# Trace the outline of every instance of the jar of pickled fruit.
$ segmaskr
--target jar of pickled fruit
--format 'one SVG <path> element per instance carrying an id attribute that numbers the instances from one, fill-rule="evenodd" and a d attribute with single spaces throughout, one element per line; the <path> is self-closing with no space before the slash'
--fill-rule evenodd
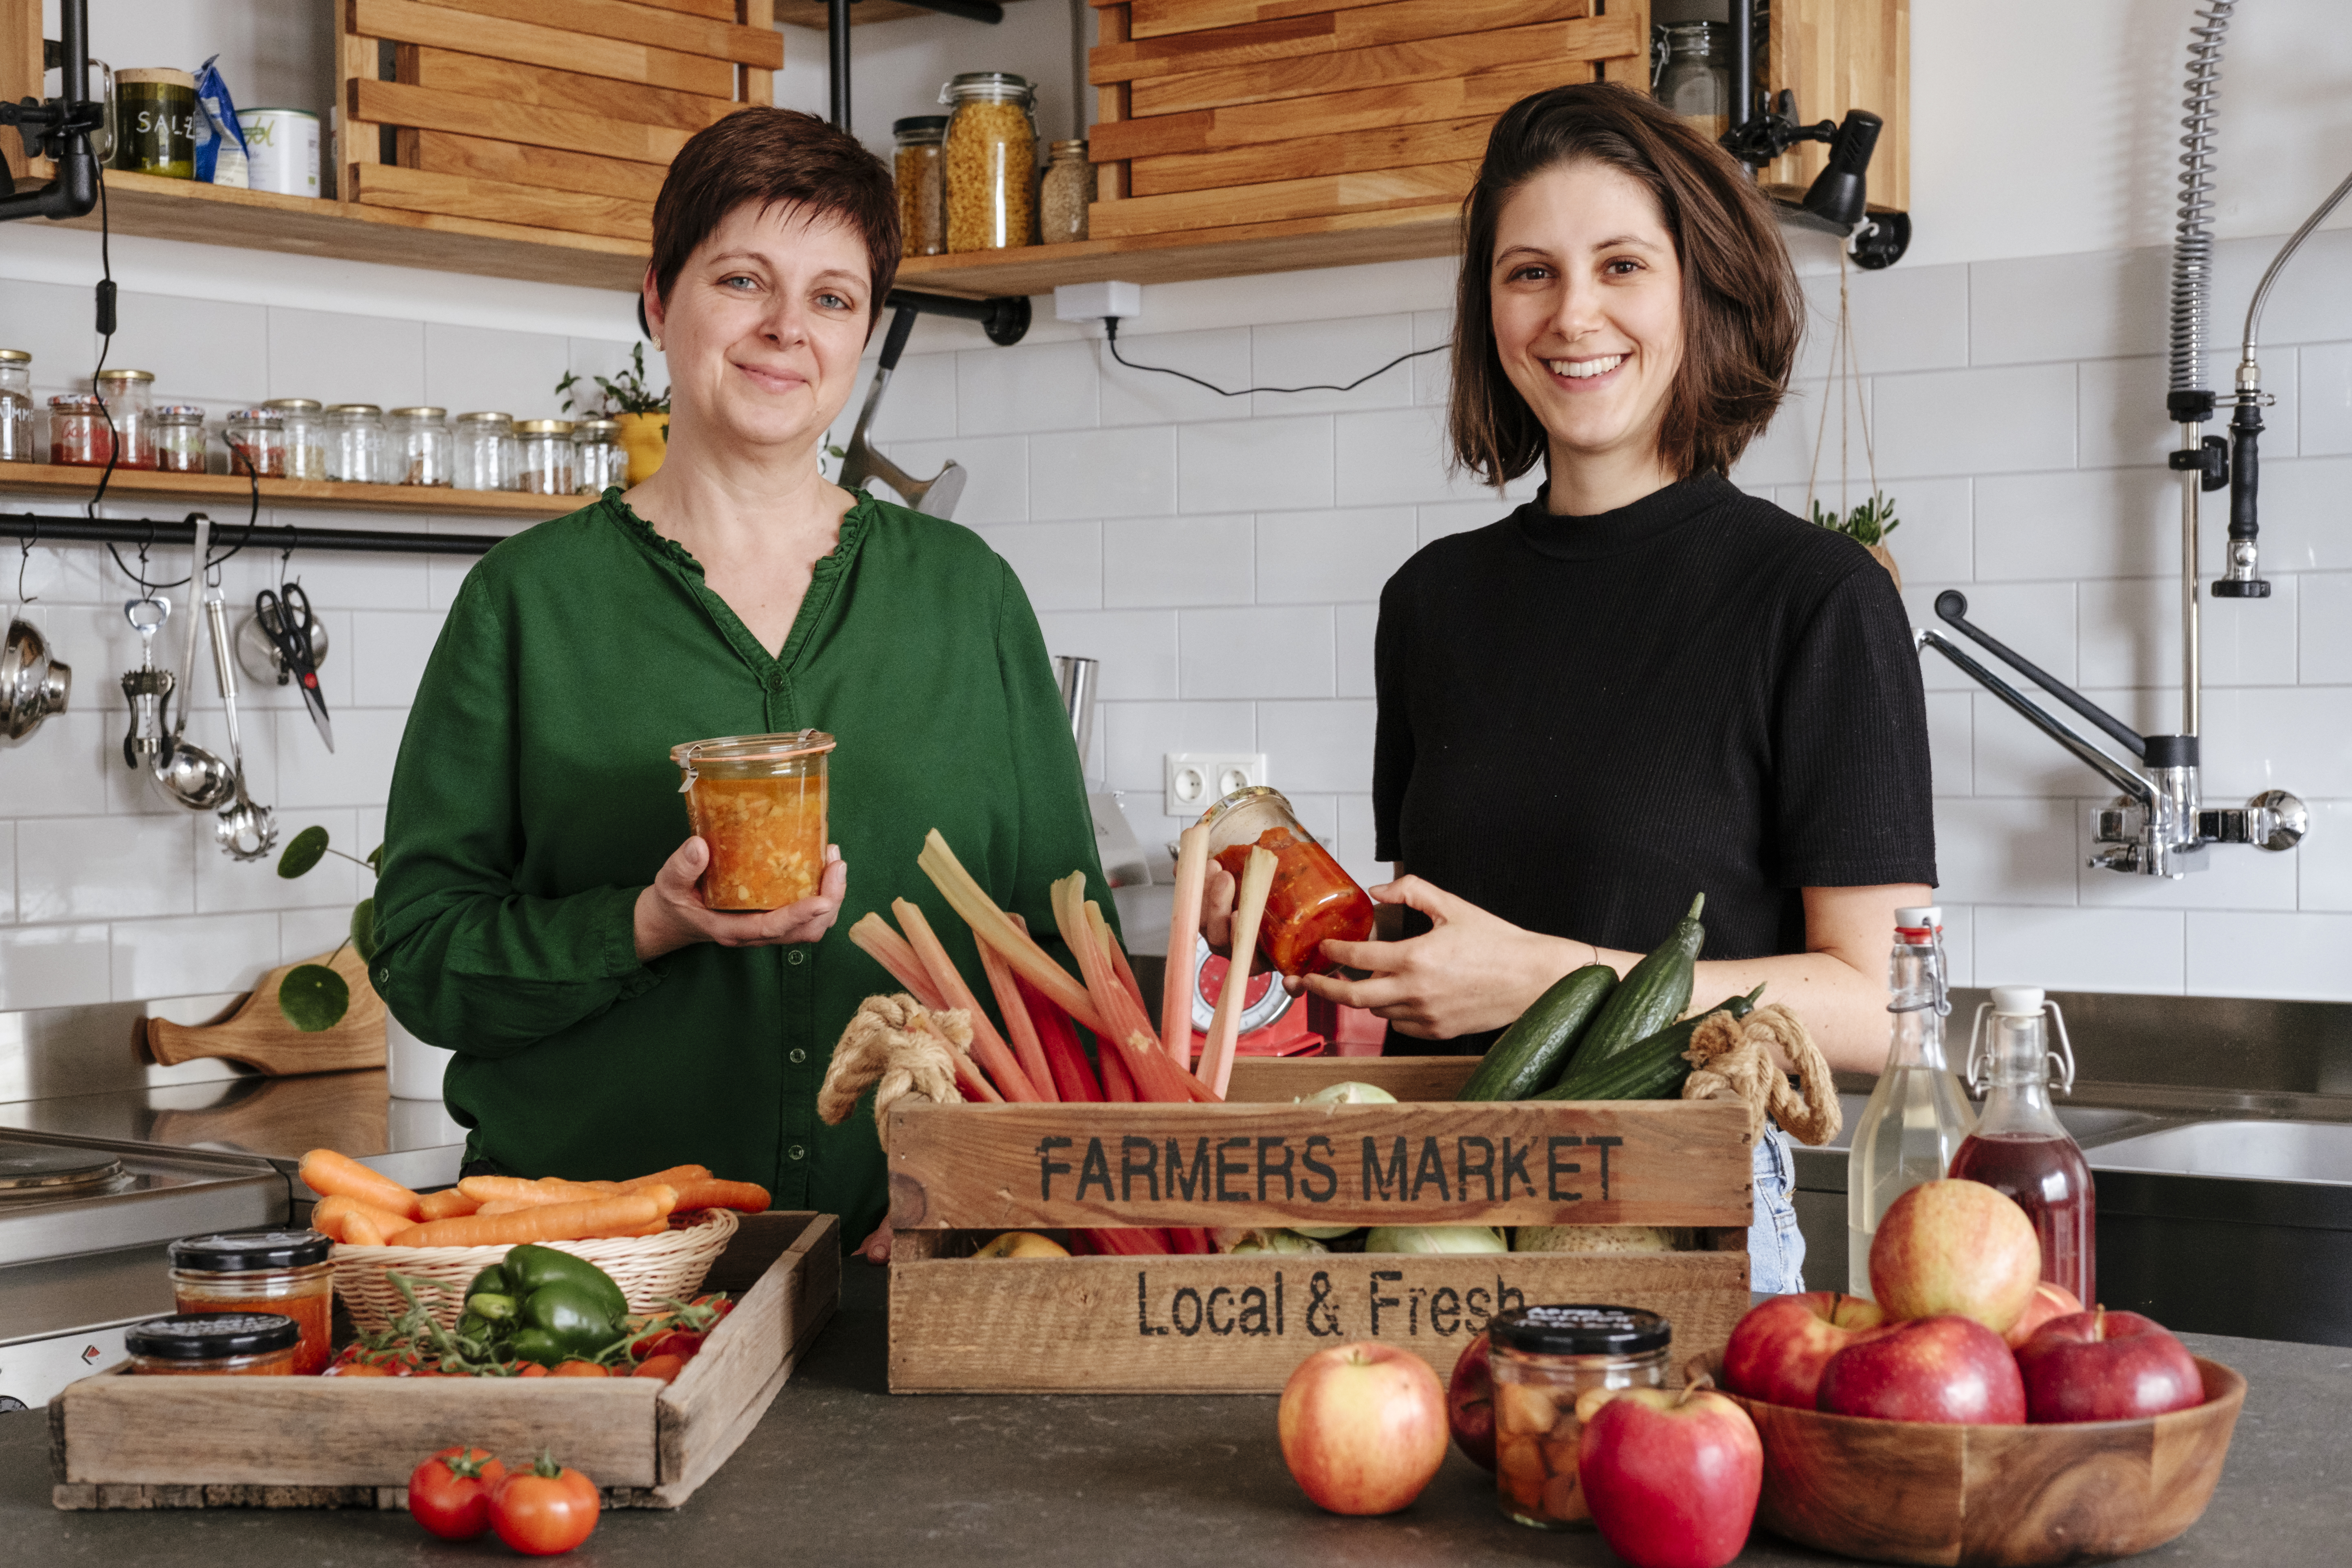
<path id="1" fill-rule="evenodd" d="M 292 1375 L 299 1331 L 295 1321 L 279 1313 L 182 1314 L 143 1321 L 125 1331 L 124 1342 L 135 1374 Z"/>
<path id="2" fill-rule="evenodd" d="M 1497 1498 L 1503 1512 L 1517 1522 L 1545 1529 L 1591 1528 L 1591 1515 L 1578 1481 L 1578 1448 L 1582 1425 L 1579 1399 L 1596 1391 L 1664 1386 L 1671 1331 L 1668 1321 L 1645 1310 L 1604 1305 L 1542 1305 L 1514 1309 L 1496 1315 L 1488 1329 L 1494 1391 Z"/>
<path id="3" fill-rule="evenodd" d="M 827 755 L 836 745 L 834 736 L 812 730 L 791 733 L 719 738 L 677 745 L 670 754 L 681 771 L 690 827 L 708 846 L 710 859 L 698 885 L 704 903 L 712 910 L 766 911 L 814 896 L 818 892 L 827 850 Z"/>
<path id="4" fill-rule="evenodd" d="M 1324 972 L 1335 967 L 1321 953 L 1324 940 L 1363 942 L 1372 938 L 1375 910 L 1371 900 L 1343 868 L 1330 851 L 1301 826 L 1286 797 L 1268 786 L 1245 786 L 1223 797 L 1203 814 L 1200 824 L 1210 827 L 1209 852 L 1239 883 L 1253 847 L 1263 847 L 1276 854 L 1276 865 L 1259 931 L 1258 950 L 1265 965 L 1287 976 Z"/>
<path id="5" fill-rule="evenodd" d="M 331 1358 L 332 1271 L 330 1237 L 307 1229 L 218 1233 L 174 1240 L 169 1247 L 170 1279 L 180 1315 L 270 1313 L 293 1320 L 299 1332 L 291 1372 L 301 1376 L 321 1372 Z"/>

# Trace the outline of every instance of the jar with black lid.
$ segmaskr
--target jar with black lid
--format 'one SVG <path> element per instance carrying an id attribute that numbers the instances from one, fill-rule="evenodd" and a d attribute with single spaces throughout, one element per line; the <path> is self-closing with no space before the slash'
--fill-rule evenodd
<path id="1" fill-rule="evenodd" d="M 1524 1307 L 1498 1313 L 1488 1329 L 1493 1379 L 1498 1504 L 1517 1522 L 1545 1529 L 1590 1528 L 1591 1515 L 1578 1486 L 1577 1452 L 1582 1424 L 1578 1406 L 1580 1396 L 1597 1390 L 1664 1386 L 1672 1331 L 1668 1320 L 1644 1310 L 1608 1305 L 1568 1304 Z"/>
<path id="2" fill-rule="evenodd" d="M 285 1316 L 297 1323 L 299 1337 L 292 1372 L 304 1376 L 322 1371 L 331 1358 L 332 1239 L 317 1230 L 279 1230 L 215 1233 L 174 1241 L 169 1247 L 170 1275 L 176 1307 L 181 1314 L 265 1312 Z"/>
<path id="3" fill-rule="evenodd" d="M 293 1319 L 276 1313 L 182 1314 L 152 1320 L 127 1329 L 123 1339 L 135 1374 L 287 1375 L 292 1373 L 299 1331 Z"/>

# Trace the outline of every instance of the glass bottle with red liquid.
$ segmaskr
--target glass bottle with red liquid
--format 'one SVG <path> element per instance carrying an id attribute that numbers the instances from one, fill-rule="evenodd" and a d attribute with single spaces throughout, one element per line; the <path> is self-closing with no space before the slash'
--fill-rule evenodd
<path id="1" fill-rule="evenodd" d="M 2086 1307 L 2095 1302 L 2095 1200 L 2092 1174 L 2083 1152 L 2056 1118 L 2050 1100 L 2051 1068 L 2056 1066 L 2060 1087 L 2071 1093 L 2075 1070 L 2062 1016 L 2040 987 L 1993 987 L 1991 1001 L 1979 1008 L 1969 1062 L 1971 1088 L 1983 1077 L 1990 1090 L 1976 1128 L 1955 1156 L 1948 1175 L 1990 1184 L 2019 1203 L 2034 1224 L 2042 1247 L 2042 1278 L 2072 1291 Z M 2042 1021 L 2045 1007 L 2056 1022 L 2059 1051 L 2050 1052 Z"/>
<path id="2" fill-rule="evenodd" d="M 1301 826 L 1285 795 L 1266 786 L 1247 786 L 1224 796 L 1202 815 L 1200 825 L 1210 827 L 1210 855 L 1239 883 L 1253 847 L 1263 847 L 1276 855 L 1276 865 L 1259 931 L 1258 950 L 1267 968 L 1289 976 L 1325 972 L 1333 967 L 1320 953 L 1324 940 L 1367 942 L 1373 936 L 1375 908 L 1370 899 L 1320 842 Z"/>

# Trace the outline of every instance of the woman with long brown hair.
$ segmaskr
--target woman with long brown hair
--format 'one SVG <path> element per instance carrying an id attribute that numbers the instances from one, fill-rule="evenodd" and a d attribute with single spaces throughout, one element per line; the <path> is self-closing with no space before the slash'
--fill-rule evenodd
<path id="1" fill-rule="evenodd" d="M 1889 576 L 1858 544 L 1737 489 L 1725 476 L 1782 402 L 1801 327 L 1801 297 L 1772 216 L 1730 158 L 1671 112 L 1617 86 L 1580 83 L 1523 100 L 1499 119 L 1465 214 L 1449 430 L 1456 462 L 1496 488 L 1543 463 L 1548 481 L 1537 499 L 1492 526 L 1433 542 L 1399 571 L 1383 591 L 1375 654 L 1379 710 L 1373 789 L 1378 852 L 1398 873 L 1374 898 L 1417 911 L 1426 932 L 1393 942 L 1327 943 L 1328 957 L 1370 977 L 1310 979 L 1318 994 L 1381 1013 L 1412 1047 L 1478 1052 L 1561 974 L 1598 961 L 1625 972 L 1704 891 L 1708 938 L 1696 998 L 1706 1002 L 1763 984 L 1807 1021 L 1834 1067 L 1874 1071 L 1885 1050 L 1885 964 L 1896 908 L 1924 903 L 1936 879 L 1925 706 L 1906 616 Z M 1752 1279 L 1759 1289 L 1801 1289 L 1786 1137 L 1776 1131 L 1759 1147 Z"/>

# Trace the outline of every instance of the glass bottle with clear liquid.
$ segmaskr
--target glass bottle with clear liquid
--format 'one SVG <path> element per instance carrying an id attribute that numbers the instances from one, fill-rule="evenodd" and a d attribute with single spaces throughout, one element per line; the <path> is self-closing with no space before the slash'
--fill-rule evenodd
<path id="1" fill-rule="evenodd" d="M 1944 1021 L 1950 1008 L 1938 908 L 1898 909 L 1890 972 L 1892 1028 L 1888 1059 L 1853 1131 L 1848 1174 L 1849 1244 L 1848 1294 L 1870 1297 L 1868 1255 L 1879 1221 L 1896 1197 L 1910 1187 L 1943 1177 L 1974 1124 L 1966 1096 L 1945 1055 Z"/>
<path id="2" fill-rule="evenodd" d="M 2095 1199 L 2093 1177 L 2082 1150 L 2055 1117 L 2049 1095 L 2052 1064 L 2058 1068 L 2060 1086 L 2071 1093 L 2074 1068 L 2062 1016 L 2039 987 L 1994 987 L 1990 1002 L 1979 1007 L 1968 1065 L 1971 1087 L 1982 1077 L 1990 1086 L 1983 1114 L 1954 1160 L 1949 1174 L 1990 1185 L 2016 1201 L 2034 1223 L 2042 1251 L 2042 1278 L 2071 1291 L 2086 1307 L 2095 1304 Z M 2044 1007 L 2056 1021 L 2060 1052 L 2049 1052 L 2043 1025 Z M 1985 1028 L 1987 1006 L 1992 1014 L 1990 1029 Z"/>

